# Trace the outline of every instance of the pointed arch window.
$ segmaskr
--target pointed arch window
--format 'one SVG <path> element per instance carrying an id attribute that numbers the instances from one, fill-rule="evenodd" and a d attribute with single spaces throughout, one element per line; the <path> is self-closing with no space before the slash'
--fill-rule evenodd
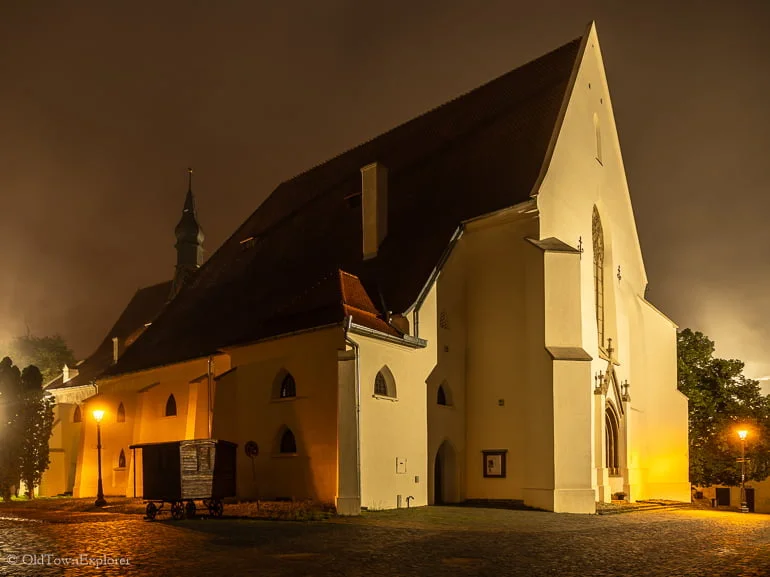
<path id="1" fill-rule="evenodd" d="M 78 404 L 75 409 L 73 415 L 73 423 L 78 423 L 82 422 L 82 414 L 80 406 Z"/>
<path id="2" fill-rule="evenodd" d="M 288 428 L 286 428 L 280 438 L 279 451 L 282 454 L 296 454 L 297 452 L 296 440 L 294 435 L 292 431 Z"/>
<path id="3" fill-rule="evenodd" d="M 605 433 L 606 437 L 605 460 L 605 465 L 608 469 L 611 476 L 617 476 L 620 474 L 619 441 L 619 424 L 617 416 L 611 406 L 607 406 L 605 413 Z"/>
<path id="4" fill-rule="evenodd" d="M 175 398 L 172 393 L 168 398 L 165 408 L 165 416 L 177 416 L 177 408 Z"/>
<path id="5" fill-rule="evenodd" d="M 121 402 L 118 407 L 116 414 L 116 422 L 121 423 L 125 422 L 126 418 L 125 413 L 125 409 L 123 403 Z"/>
<path id="6" fill-rule="evenodd" d="M 374 395 L 383 397 L 396 398 L 396 389 L 395 380 L 390 370 L 386 365 L 376 374 L 374 382 Z"/>
<path id="7" fill-rule="evenodd" d="M 375 378 L 375 386 L 374 391 L 376 395 L 387 396 L 388 393 L 386 380 L 382 372 L 378 372 Z"/>
<path id="8" fill-rule="evenodd" d="M 296 397 L 296 383 L 294 377 L 288 372 L 284 377 L 281 383 L 279 395 L 280 398 L 287 398 Z"/>
<path id="9" fill-rule="evenodd" d="M 596 320 L 597 326 L 598 343 L 601 349 L 604 349 L 605 333 L 605 307 L 604 274 L 604 238 L 602 224 L 597 208 L 594 206 L 592 221 L 593 253 L 593 266 Z"/>
<path id="10" fill-rule="evenodd" d="M 437 392 L 436 401 L 437 405 L 444 406 L 453 406 L 452 395 L 452 391 L 446 379 L 439 386 Z"/>
<path id="11" fill-rule="evenodd" d="M 118 459 L 118 468 L 125 468 L 126 466 L 126 458 L 125 453 L 123 449 L 121 449 Z"/>

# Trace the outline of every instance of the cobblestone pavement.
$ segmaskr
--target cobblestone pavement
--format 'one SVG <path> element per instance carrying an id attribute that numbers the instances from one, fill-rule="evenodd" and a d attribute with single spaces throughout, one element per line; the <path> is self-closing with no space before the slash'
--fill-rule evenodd
<path id="1" fill-rule="evenodd" d="M 525 576 L 656 576 L 675 577 L 770 576 L 770 516 L 699 510 L 656 511 L 607 516 L 584 516 L 525 511 L 435 507 L 373 513 L 360 518 L 306 523 L 225 519 L 147 522 L 134 515 L 107 513 L 81 513 L 57 519 L 55 515 L 35 520 L 12 517 L 0 507 L 0 575 L 26 576 L 71 575 L 97 575 L 208 576 L 250 575 L 271 576 L 303 575 L 324 576 L 504 575 Z M 79 560 L 127 559 L 130 565 L 101 567 L 94 565 L 64 567 L 65 558 Z"/>

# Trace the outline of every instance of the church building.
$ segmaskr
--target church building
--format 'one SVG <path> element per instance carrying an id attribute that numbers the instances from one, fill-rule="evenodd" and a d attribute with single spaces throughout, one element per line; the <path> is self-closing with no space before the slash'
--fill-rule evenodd
<path id="1" fill-rule="evenodd" d="M 97 380 L 139 336 L 152 322 L 169 301 L 173 299 L 182 287 L 195 273 L 202 263 L 203 231 L 197 221 L 194 197 L 192 190 L 192 169 L 188 173 L 188 189 L 180 221 L 175 229 L 177 256 L 177 262 L 173 280 L 139 289 L 93 354 L 73 367 L 64 366 L 62 374 L 45 385 L 45 391 L 55 399 L 53 433 L 49 442 L 50 456 L 49 468 L 43 475 L 38 491 L 39 496 L 53 496 L 72 493 L 74 488 L 78 461 L 84 439 L 83 422 L 87 417 L 82 407 L 86 400 L 98 394 Z M 122 488 L 125 483 L 126 456 L 119 453 L 114 467 L 109 470 L 114 485 Z M 126 411 L 125 406 L 118 406 L 113 413 L 117 422 L 125 422 Z"/>
<path id="2" fill-rule="evenodd" d="M 82 419 L 73 491 L 76 497 L 96 494 L 96 409 L 105 410 L 102 426 L 104 493 L 142 496 L 141 451 L 128 448 L 141 443 L 212 437 L 238 443 L 236 491 L 240 499 L 307 499 L 335 505 L 339 513 L 465 501 L 511 501 L 558 512 L 593 513 L 599 500 L 656 498 L 689 501 L 687 423 L 687 399 L 676 390 L 676 325 L 644 298 L 647 281 L 596 29 L 592 23 L 584 36 L 279 185 L 198 271 L 198 260 L 174 281 L 174 296 L 127 347 L 118 335 L 115 358 L 94 381 L 98 394 L 75 401 Z M 200 236 L 189 211 L 177 230 L 179 254 L 200 258 Z"/>

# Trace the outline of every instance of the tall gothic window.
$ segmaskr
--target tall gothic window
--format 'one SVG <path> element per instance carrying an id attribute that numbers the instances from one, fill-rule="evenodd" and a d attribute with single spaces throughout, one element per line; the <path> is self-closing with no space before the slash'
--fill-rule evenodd
<path id="1" fill-rule="evenodd" d="M 605 311 L 604 288 L 604 236 L 601 221 L 596 206 L 593 210 L 592 228 L 593 244 L 593 264 L 596 314 L 598 341 L 600 348 L 604 348 L 605 334 Z"/>
<path id="2" fill-rule="evenodd" d="M 126 466 L 126 457 L 123 449 L 121 449 L 118 460 L 118 468 L 125 468 Z"/>
<path id="3" fill-rule="evenodd" d="M 121 402 L 117 410 L 116 415 L 116 422 L 120 423 L 125 422 L 126 418 L 125 413 L 125 409 L 123 403 Z"/>
<path id="4" fill-rule="evenodd" d="M 606 466 L 609 470 L 610 476 L 615 476 L 620 474 L 619 469 L 620 465 L 619 452 L 619 425 L 617 417 L 613 409 L 608 406 L 605 413 L 606 454 Z"/>
<path id="5" fill-rule="evenodd" d="M 73 414 L 73 423 L 78 423 L 82 422 L 82 415 L 80 406 L 76 406 L 76 407 Z"/>

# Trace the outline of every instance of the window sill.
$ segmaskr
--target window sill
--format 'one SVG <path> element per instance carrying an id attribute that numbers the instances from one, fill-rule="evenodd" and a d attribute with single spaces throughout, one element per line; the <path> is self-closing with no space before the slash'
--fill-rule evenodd
<path id="1" fill-rule="evenodd" d="M 444 404 L 436 403 L 436 407 L 437 406 L 443 409 L 454 409 L 455 407 L 454 405 L 448 404 Z"/>
<path id="2" fill-rule="evenodd" d="M 299 456 L 298 453 L 278 453 L 272 455 L 271 454 L 272 458 L 285 459 L 295 458 Z"/>
<path id="3" fill-rule="evenodd" d="M 376 399 L 385 400 L 393 402 L 398 402 L 398 398 L 384 395 L 373 394 L 372 397 Z"/>
<path id="4" fill-rule="evenodd" d="M 278 397 L 272 398 L 270 402 L 273 403 L 279 403 L 292 402 L 300 399 L 304 399 L 308 397 L 297 396 L 293 396 L 291 397 Z"/>
<path id="5" fill-rule="evenodd" d="M 115 472 L 124 472 L 128 469 L 125 467 L 116 467 L 112 470 Z"/>

